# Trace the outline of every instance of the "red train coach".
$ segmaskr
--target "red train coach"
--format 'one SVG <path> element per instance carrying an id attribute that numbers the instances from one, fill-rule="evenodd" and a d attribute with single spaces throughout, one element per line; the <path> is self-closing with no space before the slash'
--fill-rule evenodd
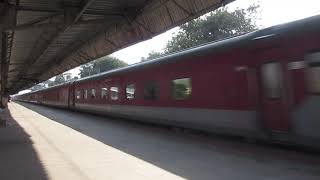
<path id="1" fill-rule="evenodd" d="M 250 137 L 284 141 L 316 147 L 320 147 L 320 110 L 320 15 L 310 18 L 268 28 L 244 35 L 215 42 L 173 54 L 154 60 L 103 73 L 39 91 L 17 96 L 16 99 L 24 101 L 56 106 L 94 113 L 123 117 L 131 119 L 198 129 L 209 131 Z"/>

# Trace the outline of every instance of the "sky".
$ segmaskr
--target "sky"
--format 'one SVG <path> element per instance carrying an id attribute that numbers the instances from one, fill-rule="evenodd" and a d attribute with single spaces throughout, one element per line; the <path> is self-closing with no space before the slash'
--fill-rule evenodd
<path id="1" fill-rule="evenodd" d="M 226 6 L 231 10 L 238 8 L 246 8 L 255 3 L 260 5 L 260 17 L 258 20 L 257 24 L 262 27 L 267 27 L 300 19 L 315 15 L 320 13 L 320 0 L 261 0 L 237 0 Z M 114 56 L 130 64 L 140 62 L 141 57 L 147 57 L 148 53 L 152 51 L 161 51 L 165 48 L 166 43 L 172 36 L 172 34 L 178 31 L 178 27 L 168 31 L 151 39 L 137 44 L 121 50 L 110 55 Z"/>
<path id="2" fill-rule="evenodd" d="M 284 23 L 296 20 L 301 19 L 315 15 L 320 14 L 320 0 L 256 0 L 236 0 L 226 6 L 231 10 L 238 8 L 246 8 L 253 4 L 260 4 L 260 14 L 257 23 L 261 28 L 269 27 L 275 25 Z M 140 62 L 142 57 L 147 57 L 148 53 L 152 51 L 163 51 L 167 41 L 171 38 L 174 33 L 178 31 L 178 28 L 174 28 L 151 39 L 134 45 L 118 51 L 110 55 L 120 59 L 130 64 Z M 75 76 L 79 74 L 79 67 L 78 67 L 69 71 Z"/>

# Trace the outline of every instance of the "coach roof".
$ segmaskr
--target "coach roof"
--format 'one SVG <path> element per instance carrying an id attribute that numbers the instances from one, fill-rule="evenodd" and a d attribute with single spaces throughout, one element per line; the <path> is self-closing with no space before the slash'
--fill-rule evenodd
<path id="1" fill-rule="evenodd" d="M 189 48 L 189 49 L 177 52 L 160 57 L 153 60 L 138 63 L 121 68 L 86 77 L 76 80 L 76 82 L 82 82 L 90 80 L 97 79 L 112 75 L 124 73 L 154 66 L 161 64 L 172 63 L 181 60 L 189 59 L 193 57 L 197 57 L 206 55 L 209 53 L 217 52 L 230 49 L 229 48 L 241 47 L 241 45 L 250 43 L 253 41 L 269 38 L 281 35 L 287 36 L 293 33 L 296 33 L 304 31 L 311 31 L 320 30 L 320 15 L 319 15 L 301 20 L 279 25 L 256 31 L 246 34 L 234 37 L 224 39 L 208 43 L 195 47 Z"/>
<path id="2" fill-rule="evenodd" d="M 84 82 L 104 78 L 108 76 L 129 72 L 151 67 L 162 64 L 171 63 L 182 60 L 189 59 L 193 57 L 198 57 L 206 55 L 210 53 L 223 51 L 232 48 L 241 47 L 241 45 L 247 44 L 264 39 L 274 37 L 285 36 L 289 36 L 293 34 L 304 32 L 311 32 L 320 30 L 320 15 L 319 15 L 296 21 L 267 28 L 242 35 L 228 38 L 212 42 L 185 50 L 163 56 L 156 59 L 127 66 L 122 68 L 116 69 L 98 74 L 86 77 L 73 81 L 74 82 Z M 56 88 L 73 82 L 68 82 L 63 84 L 57 85 L 46 89 Z"/>

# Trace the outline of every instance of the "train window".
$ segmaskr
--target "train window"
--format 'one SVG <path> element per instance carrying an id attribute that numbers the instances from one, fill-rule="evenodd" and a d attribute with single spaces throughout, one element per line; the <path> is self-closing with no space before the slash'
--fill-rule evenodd
<path id="1" fill-rule="evenodd" d="M 315 53 L 311 53 L 306 56 L 306 61 L 308 65 L 307 68 L 306 73 L 307 81 L 307 89 L 309 93 L 320 93 L 320 52 L 313 52 Z"/>
<path id="2" fill-rule="evenodd" d="M 282 68 L 280 63 L 276 62 L 271 62 L 273 63 L 268 63 L 263 65 L 261 70 L 262 76 L 262 81 L 264 92 L 265 97 L 270 98 L 280 98 L 282 93 Z"/>
<path id="3" fill-rule="evenodd" d="M 80 99 L 81 97 L 81 91 L 77 91 L 76 94 L 76 99 Z"/>
<path id="4" fill-rule="evenodd" d="M 134 99 L 135 97 L 135 85 L 133 84 L 128 84 L 126 87 L 126 98 L 130 100 L 130 99 Z"/>
<path id="5" fill-rule="evenodd" d="M 292 61 L 294 62 L 289 62 L 288 64 L 288 68 L 289 70 L 293 70 L 302 69 L 306 67 L 306 63 L 303 61 Z"/>
<path id="6" fill-rule="evenodd" d="M 159 93 L 159 88 L 158 84 L 154 81 L 150 81 L 152 82 L 148 82 L 145 86 L 144 91 L 144 99 L 149 100 L 154 100 L 158 99 Z"/>
<path id="7" fill-rule="evenodd" d="M 110 90 L 110 96 L 111 100 L 118 100 L 119 98 L 119 88 L 117 87 L 111 87 Z"/>
<path id="8" fill-rule="evenodd" d="M 181 79 L 176 79 L 172 81 L 172 87 L 171 85 L 172 95 L 173 99 L 178 100 L 184 100 L 190 98 L 192 90 L 191 79 L 189 78 L 183 78 Z"/>
<path id="9" fill-rule="evenodd" d="M 106 88 L 101 88 L 101 99 L 107 99 L 108 97 L 108 89 Z"/>
<path id="10" fill-rule="evenodd" d="M 84 91 L 84 99 L 87 99 L 88 97 L 88 90 L 86 88 Z"/>
<path id="11" fill-rule="evenodd" d="M 96 98 L 96 89 L 91 89 L 91 98 L 94 99 Z"/>
<path id="12" fill-rule="evenodd" d="M 308 92 L 311 93 L 320 93 L 320 66 L 309 66 L 309 67 L 306 72 L 307 72 L 307 84 Z"/>

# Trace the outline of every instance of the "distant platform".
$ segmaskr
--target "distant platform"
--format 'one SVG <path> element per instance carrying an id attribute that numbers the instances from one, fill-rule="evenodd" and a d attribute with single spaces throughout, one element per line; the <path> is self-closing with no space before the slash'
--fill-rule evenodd
<path id="1" fill-rule="evenodd" d="M 320 155 L 291 151 L 285 149 L 238 142 L 217 137 L 205 137 L 173 132 L 161 127 L 150 126 L 123 120 L 98 116 L 29 104 L 22 103 L 18 104 L 11 102 L 8 109 L 1 114 L 8 119 L 8 126 L 0 128 L 0 179 L 6 180 L 25 179 L 35 180 L 39 179 L 74 180 L 92 180 L 153 179 L 204 179 L 211 180 L 215 179 L 224 180 L 234 179 L 241 180 L 268 180 L 272 179 L 283 180 L 313 180 L 320 180 Z"/>

